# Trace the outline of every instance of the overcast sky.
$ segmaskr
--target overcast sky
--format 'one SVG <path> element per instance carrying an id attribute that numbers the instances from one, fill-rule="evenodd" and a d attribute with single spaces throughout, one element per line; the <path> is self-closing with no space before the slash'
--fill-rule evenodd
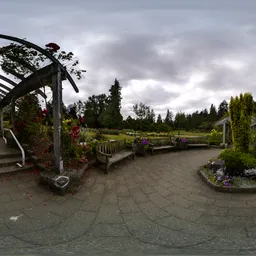
<path id="1" fill-rule="evenodd" d="M 80 93 L 76 94 L 68 83 L 64 85 L 64 100 L 66 104 L 80 100 L 84 101 L 92 94 L 106 93 L 116 77 L 122 86 L 122 113 L 126 116 L 131 114 L 132 104 L 137 101 L 141 101 L 153 107 L 156 113 L 165 115 L 167 107 L 175 112 L 180 111 L 191 112 L 196 109 L 209 108 L 211 103 L 218 105 L 224 99 L 229 100 L 230 96 L 234 96 L 242 92 L 250 92 L 255 96 L 256 70 L 256 0 L 154 0 L 75 0 L 71 1 L 61 0 L 0 0 L 0 33 L 20 37 L 43 46 L 51 41 L 60 45 L 65 51 L 73 51 L 80 61 L 80 68 L 88 70 L 83 81 L 77 81 Z"/>

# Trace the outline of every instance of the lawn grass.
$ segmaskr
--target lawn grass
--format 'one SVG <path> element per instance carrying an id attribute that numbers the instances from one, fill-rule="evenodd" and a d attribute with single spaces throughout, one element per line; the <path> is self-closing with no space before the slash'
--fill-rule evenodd
<path id="1" fill-rule="evenodd" d="M 128 135 L 120 133 L 121 134 L 117 135 L 104 134 L 105 137 L 110 140 L 124 140 L 122 139 L 130 140 L 134 140 L 135 137 L 133 136 Z M 209 133 L 205 133 L 201 132 L 197 133 L 182 131 L 180 131 L 180 135 L 178 135 L 178 131 L 174 131 L 170 133 L 176 136 L 185 136 L 189 137 L 198 136 L 202 136 L 209 135 Z M 91 131 L 90 131 L 86 133 L 88 134 L 87 135 L 91 137 L 94 137 L 96 133 Z M 161 136 L 156 137 L 150 136 L 150 138 L 161 138 Z M 165 137 L 163 136 L 163 138 L 167 138 Z"/>

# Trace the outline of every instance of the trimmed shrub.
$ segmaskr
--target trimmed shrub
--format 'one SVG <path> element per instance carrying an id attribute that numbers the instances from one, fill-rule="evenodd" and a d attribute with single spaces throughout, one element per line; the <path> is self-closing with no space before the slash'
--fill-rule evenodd
<path id="1" fill-rule="evenodd" d="M 230 102 L 229 107 L 231 120 L 232 138 L 234 149 L 234 150 L 245 153 L 249 151 L 250 137 L 250 129 L 251 119 L 253 108 L 253 98 L 251 94 L 249 93 L 245 93 L 244 95 L 240 93 L 240 97 L 236 96 L 234 99 L 232 96 Z"/>

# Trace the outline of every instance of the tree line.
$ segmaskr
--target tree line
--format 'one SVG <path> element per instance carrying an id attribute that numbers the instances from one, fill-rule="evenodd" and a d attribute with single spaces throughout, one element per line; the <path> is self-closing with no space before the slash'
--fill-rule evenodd
<path id="1" fill-rule="evenodd" d="M 83 116 L 87 127 L 91 128 L 128 129 L 146 131 L 168 131 L 171 129 L 193 130 L 210 131 L 213 127 L 216 121 L 227 115 L 228 109 L 228 104 L 224 99 L 217 108 L 212 103 L 209 110 L 205 108 L 194 112 L 190 114 L 186 114 L 185 112 L 179 112 L 175 114 L 169 109 L 166 110 L 166 116 L 161 116 L 160 114 L 156 115 L 154 109 L 142 102 L 135 102 L 132 109 L 136 117 L 128 116 L 125 120 L 121 113 L 121 87 L 119 82 L 116 78 L 112 86 L 110 86 L 109 95 L 104 94 L 94 95 L 90 96 L 85 102 L 77 102 L 68 106 L 66 110 L 66 114 L 76 118 Z"/>
<path id="2" fill-rule="evenodd" d="M 175 114 L 169 109 L 166 110 L 166 114 L 162 117 L 160 114 L 156 115 L 154 109 L 142 102 L 138 102 L 134 103 L 132 109 L 136 117 L 128 116 L 125 120 L 121 113 L 121 103 L 122 99 L 121 92 L 121 87 L 119 82 L 116 78 L 114 82 L 109 89 L 109 95 L 103 94 L 89 96 L 85 102 L 79 101 L 67 106 L 63 103 L 62 105 L 63 115 L 66 118 L 71 118 L 78 119 L 82 117 L 84 120 L 84 126 L 91 128 L 96 128 L 123 129 L 160 132 L 167 132 L 172 129 L 177 131 L 177 129 L 191 131 L 195 130 L 204 131 L 210 131 L 213 127 L 216 121 L 227 115 L 228 111 L 228 104 L 224 99 L 217 108 L 212 103 L 209 109 L 198 110 L 190 114 L 181 111 Z M 53 110 L 52 101 L 48 101 L 46 106 L 48 110 L 48 124 L 51 125 L 52 121 Z M 8 106 L 5 112 L 5 120 L 10 118 L 10 110 Z"/>

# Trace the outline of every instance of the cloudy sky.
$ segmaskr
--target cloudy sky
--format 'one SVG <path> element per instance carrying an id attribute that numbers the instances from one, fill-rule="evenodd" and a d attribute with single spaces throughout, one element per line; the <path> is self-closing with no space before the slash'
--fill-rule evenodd
<path id="1" fill-rule="evenodd" d="M 209 108 L 211 103 L 218 105 L 224 99 L 229 100 L 231 95 L 235 96 L 241 92 L 251 92 L 255 97 L 256 91 L 256 0 L 132 0 L 75 0 L 71 1 L 61 0 L 0 0 L 1 5 L 0 14 L 0 33 L 20 37 L 43 46 L 50 42 L 57 42 L 65 51 L 73 51 L 80 61 L 80 68 L 88 70 L 83 81 L 76 81 L 81 93 L 76 94 L 68 83 L 64 85 L 64 100 L 66 104 L 79 100 L 85 101 L 92 94 L 106 93 L 116 77 L 122 86 L 122 113 L 126 116 L 131 114 L 132 104 L 137 101 L 141 101 L 153 107 L 156 113 L 165 115 L 167 107 L 175 112 L 180 111 L 191 112 L 196 109 Z"/>

